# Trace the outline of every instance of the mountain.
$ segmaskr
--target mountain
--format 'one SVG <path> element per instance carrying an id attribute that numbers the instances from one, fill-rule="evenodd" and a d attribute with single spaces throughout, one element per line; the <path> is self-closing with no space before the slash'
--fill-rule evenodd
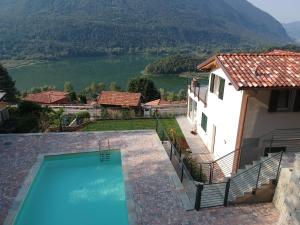
<path id="1" fill-rule="evenodd" d="M 297 22 L 293 22 L 285 24 L 284 23 L 284 28 L 285 28 L 289 36 L 295 40 L 300 43 L 300 21 L 295 21 Z"/>
<path id="2" fill-rule="evenodd" d="M 149 49 L 158 49 L 180 47 L 186 47 L 192 49 L 198 46 L 202 49 L 247 47 L 277 43 L 288 43 L 290 39 L 281 24 L 268 14 L 255 7 L 245 0 L 117 0 L 0 0 L 0 57 L 5 58 L 10 57 L 45 58 L 70 56 L 104 54 L 108 52 L 134 52 Z"/>

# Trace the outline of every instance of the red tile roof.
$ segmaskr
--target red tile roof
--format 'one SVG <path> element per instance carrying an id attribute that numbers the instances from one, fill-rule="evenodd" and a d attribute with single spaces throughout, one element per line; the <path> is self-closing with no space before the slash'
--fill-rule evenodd
<path id="1" fill-rule="evenodd" d="M 212 66 L 222 68 L 230 80 L 237 89 L 260 88 L 272 88 L 295 87 L 300 87 L 300 53 L 279 50 L 275 50 L 267 53 L 257 54 L 238 53 L 236 54 L 220 54 L 206 61 L 198 66 L 198 69 L 202 70 Z"/>
<path id="2" fill-rule="evenodd" d="M 186 101 L 182 100 L 183 101 L 169 101 L 162 99 L 157 99 L 152 101 L 151 101 L 144 104 L 144 106 L 148 106 L 152 107 L 159 106 L 166 106 L 175 105 L 186 104 Z"/>
<path id="3" fill-rule="evenodd" d="M 98 104 L 103 105 L 121 106 L 124 107 L 135 107 L 139 106 L 141 97 L 141 93 L 132 93 L 126 92 L 108 91 L 103 91 L 100 93 L 100 97 L 98 99 Z"/>
<path id="4" fill-rule="evenodd" d="M 171 102 L 161 99 L 158 99 L 145 103 L 145 105 L 150 106 L 166 105 L 167 105 L 171 104 Z"/>
<path id="5" fill-rule="evenodd" d="M 57 91 L 46 91 L 42 92 L 34 94 L 30 94 L 25 97 L 24 100 L 38 103 L 43 104 L 56 104 L 67 103 L 68 101 L 68 94 L 67 92 Z"/>

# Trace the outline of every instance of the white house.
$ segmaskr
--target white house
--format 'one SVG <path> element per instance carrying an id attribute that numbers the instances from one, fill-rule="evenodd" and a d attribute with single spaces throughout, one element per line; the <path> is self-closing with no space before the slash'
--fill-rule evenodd
<path id="1" fill-rule="evenodd" d="M 193 79 L 188 91 L 188 119 L 195 128 L 206 146 L 216 159 L 229 154 L 233 155 L 231 163 L 235 162 L 233 170 L 236 170 L 270 152 L 285 151 L 292 151 L 297 150 L 296 143 L 300 147 L 300 124 L 300 54 L 298 53 L 276 50 L 268 53 L 258 54 L 248 54 L 244 53 L 234 54 L 219 54 L 210 58 L 198 66 L 199 71 L 210 72 L 209 81 L 209 85 L 205 87 L 198 84 L 197 80 Z M 289 139 L 299 133 L 292 145 Z"/>

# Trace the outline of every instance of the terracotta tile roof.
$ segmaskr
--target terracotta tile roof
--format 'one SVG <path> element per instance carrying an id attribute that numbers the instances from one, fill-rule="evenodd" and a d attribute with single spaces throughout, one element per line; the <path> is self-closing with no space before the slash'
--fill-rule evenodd
<path id="1" fill-rule="evenodd" d="M 66 103 L 68 98 L 68 94 L 67 92 L 57 91 L 44 91 L 46 92 L 42 92 L 34 94 L 30 94 L 25 97 L 24 100 L 38 103 L 43 104 L 50 104 L 61 103 L 62 101 L 65 103 Z"/>
<path id="2" fill-rule="evenodd" d="M 169 101 L 162 99 L 157 99 L 152 101 L 151 101 L 144 104 L 144 106 L 148 106 L 152 107 L 153 105 L 153 107 L 158 106 L 168 106 L 173 105 L 186 104 L 186 101 L 182 100 L 183 101 Z"/>
<path id="3" fill-rule="evenodd" d="M 161 99 L 158 99 L 145 103 L 145 105 L 150 106 L 166 105 L 167 105 L 171 104 L 171 102 Z"/>
<path id="4" fill-rule="evenodd" d="M 295 87 L 300 87 L 300 53 L 291 52 L 279 50 L 276 50 L 271 52 L 259 54 L 249 54 L 245 53 L 231 54 L 220 54 L 198 66 L 199 69 L 211 67 L 221 67 L 227 75 L 230 80 L 237 89 L 260 88 L 272 88 Z"/>
<path id="5" fill-rule="evenodd" d="M 139 106 L 141 97 L 141 93 L 132 93 L 126 92 L 108 91 L 103 91 L 100 93 L 100 97 L 98 99 L 98 104 L 103 105 L 109 105 L 127 107 L 135 107 Z"/>

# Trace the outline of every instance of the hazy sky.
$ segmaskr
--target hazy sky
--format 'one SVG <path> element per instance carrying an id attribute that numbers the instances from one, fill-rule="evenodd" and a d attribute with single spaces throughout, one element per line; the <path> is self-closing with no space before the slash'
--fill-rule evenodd
<path id="1" fill-rule="evenodd" d="M 300 0 L 248 0 L 249 2 L 265 11 L 277 19 L 279 22 L 284 23 L 298 21 L 300 21 Z"/>

